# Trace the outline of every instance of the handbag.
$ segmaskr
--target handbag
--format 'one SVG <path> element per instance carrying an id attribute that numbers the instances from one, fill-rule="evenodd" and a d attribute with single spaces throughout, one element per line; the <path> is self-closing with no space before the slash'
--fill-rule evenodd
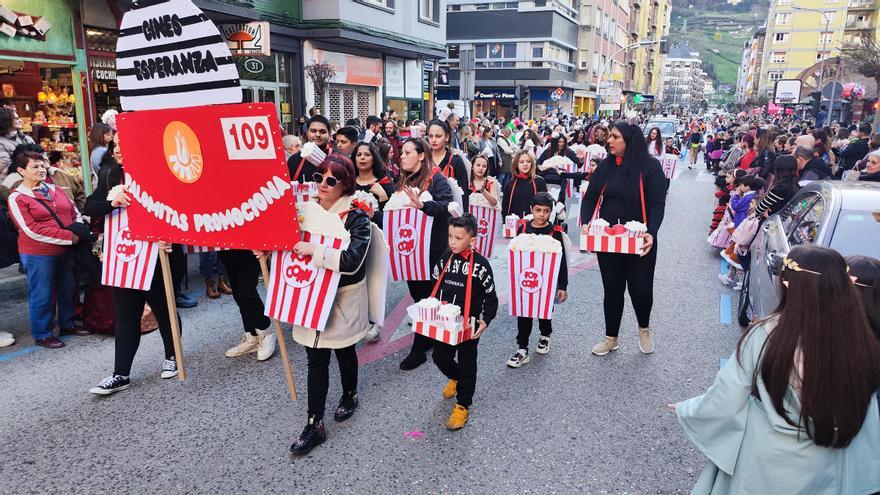
<path id="1" fill-rule="evenodd" d="M 100 279 L 101 269 L 101 263 L 98 257 L 93 254 L 93 248 L 92 243 L 96 242 L 97 238 L 90 230 L 86 224 L 78 222 L 65 226 L 54 210 L 45 202 L 39 198 L 35 198 L 50 214 L 62 229 L 71 231 L 80 238 L 80 242 L 71 246 L 69 252 L 77 280 L 82 283 L 86 283 Z"/>
<path id="2" fill-rule="evenodd" d="M 747 248 L 757 235 L 758 228 L 761 222 L 759 216 L 752 214 L 745 219 L 736 227 L 730 239 L 740 247 Z"/>

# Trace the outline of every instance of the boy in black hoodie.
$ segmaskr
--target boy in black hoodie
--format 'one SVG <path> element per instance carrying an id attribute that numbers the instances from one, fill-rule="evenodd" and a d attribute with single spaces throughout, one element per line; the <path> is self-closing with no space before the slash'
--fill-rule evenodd
<path id="1" fill-rule="evenodd" d="M 549 193 L 541 192 L 532 199 L 531 204 L 532 219 L 520 227 L 520 233 L 525 233 L 551 236 L 559 242 L 563 248 L 555 298 L 556 302 L 561 303 L 567 300 L 567 285 L 568 281 L 567 262 L 563 237 L 564 233 L 562 228 L 550 222 L 550 218 L 555 202 Z M 507 367 L 518 368 L 530 361 L 528 353 L 529 341 L 532 330 L 533 318 L 517 317 L 518 330 L 517 339 L 518 349 L 515 353 L 507 362 Z M 541 336 L 539 339 L 536 351 L 541 354 L 549 354 L 550 337 L 552 330 L 552 320 L 538 318 L 538 325 Z"/>
<path id="2" fill-rule="evenodd" d="M 477 232 L 477 222 L 474 216 L 468 213 L 458 218 L 451 218 L 449 225 L 449 248 L 433 268 L 432 277 L 436 279 L 435 292 L 438 298 L 447 302 L 456 301 L 462 308 L 462 315 L 466 324 L 474 320 L 473 332 L 472 338 L 454 346 L 438 341 L 434 342 L 433 361 L 449 380 L 443 391 L 443 396 L 448 399 L 457 396 L 457 403 L 447 422 L 447 428 L 454 431 L 463 428 L 467 423 L 476 383 L 477 363 L 477 347 L 480 337 L 497 314 L 498 302 L 491 266 L 488 261 L 473 249 Z M 454 361 L 457 353 L 458 362 Z"/>

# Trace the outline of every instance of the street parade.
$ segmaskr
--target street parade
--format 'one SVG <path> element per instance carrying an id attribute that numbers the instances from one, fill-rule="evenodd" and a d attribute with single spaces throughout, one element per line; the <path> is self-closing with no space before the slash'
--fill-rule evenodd
<path id="1" fill-rule="evenodd" d="M 678 0 L 652 2 L 418 0 L 212 2 L 197 0 L 0 0 L 0 275 L 1 493 L 531 493 L 880 494 L 880 58 L 880 45 L 862 34 L 859 56 L 851 39 L 828 51 L 829 10 L 815 0 L 732 3 L 682 13 Z M 822 17 L 819 57 L 798 75 L 772 66 L 797 51 L 776 46 L 790 15 Z M 754 27 L 715 24 L 709 41 L 736 40 L 735 84 L 726 86 L 718 49 L 694 49 L 708 14 L 754 17 Z M 573 41 L 528 41 L 544 20 L 572 24 Z M 595 58 L 584 61 L 577 20 Z M 622 43 L 604 35 L 630 23 Z M 659 18 L 667 27 L 639 35 Z"/>

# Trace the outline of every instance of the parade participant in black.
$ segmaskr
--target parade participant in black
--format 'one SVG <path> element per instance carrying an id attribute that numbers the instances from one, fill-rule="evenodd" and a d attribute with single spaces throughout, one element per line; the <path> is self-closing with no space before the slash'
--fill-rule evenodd
<path id="1" fill-rule="evenodd" d="M 477 221 L 473 215 L 466 213 L 460 217 L 451 219 L 448 228 L 448 248 L 433 266 L 432 276 L 435 280 L 430 294 L 446 302 L 458 301 L 462 310 L 461 314 L 471 333 L 471 338 L 457 345 L 435 342 L 433 356 L 434 362 L 449 381 L 443 391 L 444 398 L 457 397 L 457 402 L 447 422 L 447 428 L 454 431 L 462 428 L 467 424 L 476 384 L 477 372 L 477 349 L 480 338 L 497 313 L 498 301 L 491 266 L 486 258 L 473 250 L 477 233 Z"/>
<path id="2" fill-rule="evenodd" d="M 545 182 L 549 184 L 560 185 L 563 179 L 560 175 L 560 170 L 551 166 L 543 166 L 544 162 L 555 156 L 561 156 L 567 158 L 576 164 L 579 162 L 577 154 L 568 147 L 568 142 L 564 135 L 561 133 L 549 141 L 548 146 L 537 160 L 537 174 L 543 178 Z"/>
<path id="3" fill-rule="evenodd" d="M 372 221 L 382 228 L 383 215 L 382 208 L 396 188 L 388 176 L 387 166 L 375 144 L 360 142 L 355 148 L 351 155 L 351 159 L 357 171 L 356 182 L 356 190 L 366 192 L 375 196 L 378 206 L 374 211 Z"/>
<path id="4" fill-rule="evenodd" d="M 327 439 L 323 421 L 329 385 L 329 369 L 331 354 L 335 352 L 339 366 L 343 394 L 334 414 L 334 420 L 340 422 L 350 418 L 357 408 L 358 360 L 355 346 L 366 334 L 368 327 L 368 292 L 366 280 L 366 260 L 372 238 L 371 224 L 367 212 L 352 206 L 356 172 L 350 160 L 340 153 L 333 153 L 322 162 L 313 178 L 318 185 L 318 204 L 330 213 L 339 215 L 350 238 L 347 249 L 341 250 L 305 242 L 298 242 L 294 249 L 299 256 L 309 256 L 316 266 L 340 273 L 339 285 L 327 323 L 322 332 L 298 326 L 293 327 L 293 339 L 305 347 L 308 364 L 308 423 L 301 434 L 290 447 L 291 453 L 304 456 Z"/>
<path id="5" fill-rule="evenodd" d="M 141 321 L 145 303 L 149 304 L 158 322 L 164 348 L 164 359 L 160 376 L 164 379 L 172 378 L 178 374 L 162 270 L 157 265 L 148 291 L 112 287 L 112 294 L 115 317 L 115 355 L 114 372 L 91 389 L 91 393 L 98 395 L 109 395 L 129 388 L 132 363 L 139 347 L 141 336 Z M 107 197 L 112 188 L 123 183 L 124 173 L 122 163 L 112 160 L 103 160 L 96 189 L 87 199 L 84 208 L 84 214 L 96 219 L 102 219 L 113 210 L 130 206 L 131 202 L 130 196 L 123 189 L 111 199 Z M 185 273 L 185 255 L 180 245 L 172 245 L 160 242 L 159 247 L 169 253 L 172 279 L 182 279 Z M 96 228 L 103 231 L 103 220 L 94 220 Z M 122 156 L 111 148 L 109 152 L 112 156 Z M 175 315 L 179 322 L 182 331 L 182 322 L 179 315 Z M 118 141 L 113 147 L 119 148 Z"/>
<path id="6" fill-rule="evenodd" d="M 656 237 L 664 216 L 666 193 L 666 181 L 659 162 L 648 155 L 646 142 L 640 128 L 620 120 L 611 128 L 608 143 L 610 153 L 592 176 L 582 204 L 581 218 L 586 222 L 583 227 L 585 232 L 601 198 L 600 217 L 612 224 L 640 221 L 646 223 L 645 247 L 639 255 L 596 252 L 604 289 L 604 309 L 606 337 L 591 350 L 595 355 L 604 355 L 619 348 L 618 337 L 624 302 L 624 294 L 628 289 L 639 324 L 640 350 L 645 354 L 653 352 L 654 347 L 650 326 L 650 315 L 653 303 L 653 283 L 656 260 Z"/>
<path id="7" fill-rule="evenodd" d="M 467 169 L 463 159 L 458 155 L 452 152 L 450 148 L 450 129 L 446 122 L 435 120 L 429 124 L 428 131 L 427 140 L 430 147 L 430 157 L 434 164 L 440 167 L 440 171 L 447 177 L 455 180 L 463 192 L 467 191 L 469 179 Z"/>
<path id="8" fill-rule="evenodd" d="M 542 177 L 536 177 L 536 165 L 533 157 L 528 151 L 518 151 L 513 158 L 514 177 L 505 187 L 502 196 L 502 218 L 514 214 L 522 218 L 530 213 L 531 201 L 538 192 L 547 192 L 547 186 Z"/>
<path id="9" fill-rule="evenodd" d="M 359 141 L 358 136 L 358 129 L 351 126 L 345 126 L 336 131 L 334 135 L 334 140 L 333 145 L 336 150 L 347 156 L 351 156 L 353 153 L 356 146 Z"/>
<path id="10" fill-rule="evenodd" d="M 489 162 L 487 157 L 480 155 L 475 158 L 472 164 L 471 175 L 471 180 L 469 184 L 469 193 L 465 198 L 469 197 L 470 194 L 480 193 L 492 207 L 496 207 L 500 199 L 500 186 L 497 180 L 488 175 L 489 167 Z M 464 209 L 467 210 L 468 206 L 466 202 Z"/>
<path id="11" fill-rule="evenodd" d="M 306 137 L 307 141 L 313 143 L 329 155 L 332 150 L 331 143 L 330 121 L 320 114 L 316 114 L 306 121 Z M 302 155 L 302 150 L 299 152 L 288 159 L 287 164 L 291 181 L 296 181 L 302 183 L 310 181 L 317 167 L 307 160 Z"/>
<path id="12" fill-rule="evenodd" d="M 442 172 L 432 161 L 430 153 L 431 149 L 424 140 L 417 138 L 410 138 L 401 146 L 401 176 L 398 182 L 398 191 L 404 191 L 409 195 L 412 206 L 429 216 L 434 217 L 430 239 L 429 260 L 432 266 L 438 261 L 448 245 L 448 206 L 452 199 L 452 192 L 446 176 Z M 416 333 L 409 355 L 399 364 L 402 370 L 415 369 L 427 360 L 426 353 L 431 347 L 433 340 Z M 407 285 L 413 301 L 419 301 L 430 296 L 433 286 L 432 281 L 408 281 Z M 428 191 L 432 197 L 431 201 L 422 202 L 412 188 L 416 188 L 420 191 Z"/>
<path id="13" fill-rule="evenodd" d="M 550 236 L 557 240 L 563 248 L 555 298 L 556 302 L 561 303 L 567 301 L 568 268 L 563 235 L 565 235 L 563 228 L 550 222 L 551 214 L 556 203 L 549 193 L 543 192 L 537 194 L 533 199 L 531 205 L 532 220 L 521 226 L 519 233 L 524 233 Z M 517 317 L 517 340 L 518 349 L 515 353 L 507 362 L 507 367 L 518 368 L 529 362 L 529 339 L 532 331 L 533 319 L 526 317 Z M 540 336 L 536 350 L 540 354 L 548 354 L 550 349 L 550 336 L 552 332 L 552 320 L 538 318 Z"/>

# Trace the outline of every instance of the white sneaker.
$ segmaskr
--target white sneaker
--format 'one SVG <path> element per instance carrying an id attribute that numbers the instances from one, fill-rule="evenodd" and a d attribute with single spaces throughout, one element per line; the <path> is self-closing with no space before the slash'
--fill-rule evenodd
<path id="1" fill-rule="evenodd" d="M 250 353 L 257 352 L 260 342 L 258 336 L 245 332 L 240 343 L 234 347 L 225 352 L 226 357 L 239 357 Z"/>
<path id="2" fill-rule="evenodd" d="M 650 328 L 639 328 L 639 349 L 642 353 L 646 354 L 650 354 L 654 352 L 654 343 L 652 337 Z"/>
<path id="3" fill-rule="evenodd" d="M 270 358 L 274 354 L 276 343 L 276 335 L 274 331 L 266 330 L 257 330 L 257 336 L 259 340 L 257 355 L 257 361 L 264 361 Z"/>
<path id="4" fill-rule="evenodd" d="M 378 341 L 380 337 L 381 329 L 378 325 L 373 323 L 368 330 L 365 338 L 368 343 L 372 343 Z"/>
<path id="5" fill-rule="evenodd" d="M 733 289 L 734 291 L 738 291 L 742 290 L 742 282 L 738 282 L 734 285 Z"/>
<path id="6" fill-rule="evenodd" d="M 728 286 L 733 280 L 726 274 L 720 274 L 718 275 L 719 279 L 724 286 Z"/>
<path id="7" fill-rule="evenodd" d="M 15 343 L 15 339 L 12 333 L 6 332 L 0 332 L 0 348 L 11 346 Z"/>
<path id="8" fill-rule="evenodd" d="M 178 375 L 178 369 L 176 361 L 174 357 L 170 359 L 164 359 L 162 369 L 160 376 L 163 379 L 169 379 L 174 377 Z"/>
<path id="9" fill-rule="evenodd" d="M 536 349 L 539 354 L 548 354 L 550 350 L 550 336 L 540 336 Z"/>
<path id="10" fill-rule="evenodd" d="M 530 359 L 528 353 L 527 349 L 519 349 L 507 362 L 507 366 L 513 368 L 519 368 L 524 364 L 528 363 Z"/>

